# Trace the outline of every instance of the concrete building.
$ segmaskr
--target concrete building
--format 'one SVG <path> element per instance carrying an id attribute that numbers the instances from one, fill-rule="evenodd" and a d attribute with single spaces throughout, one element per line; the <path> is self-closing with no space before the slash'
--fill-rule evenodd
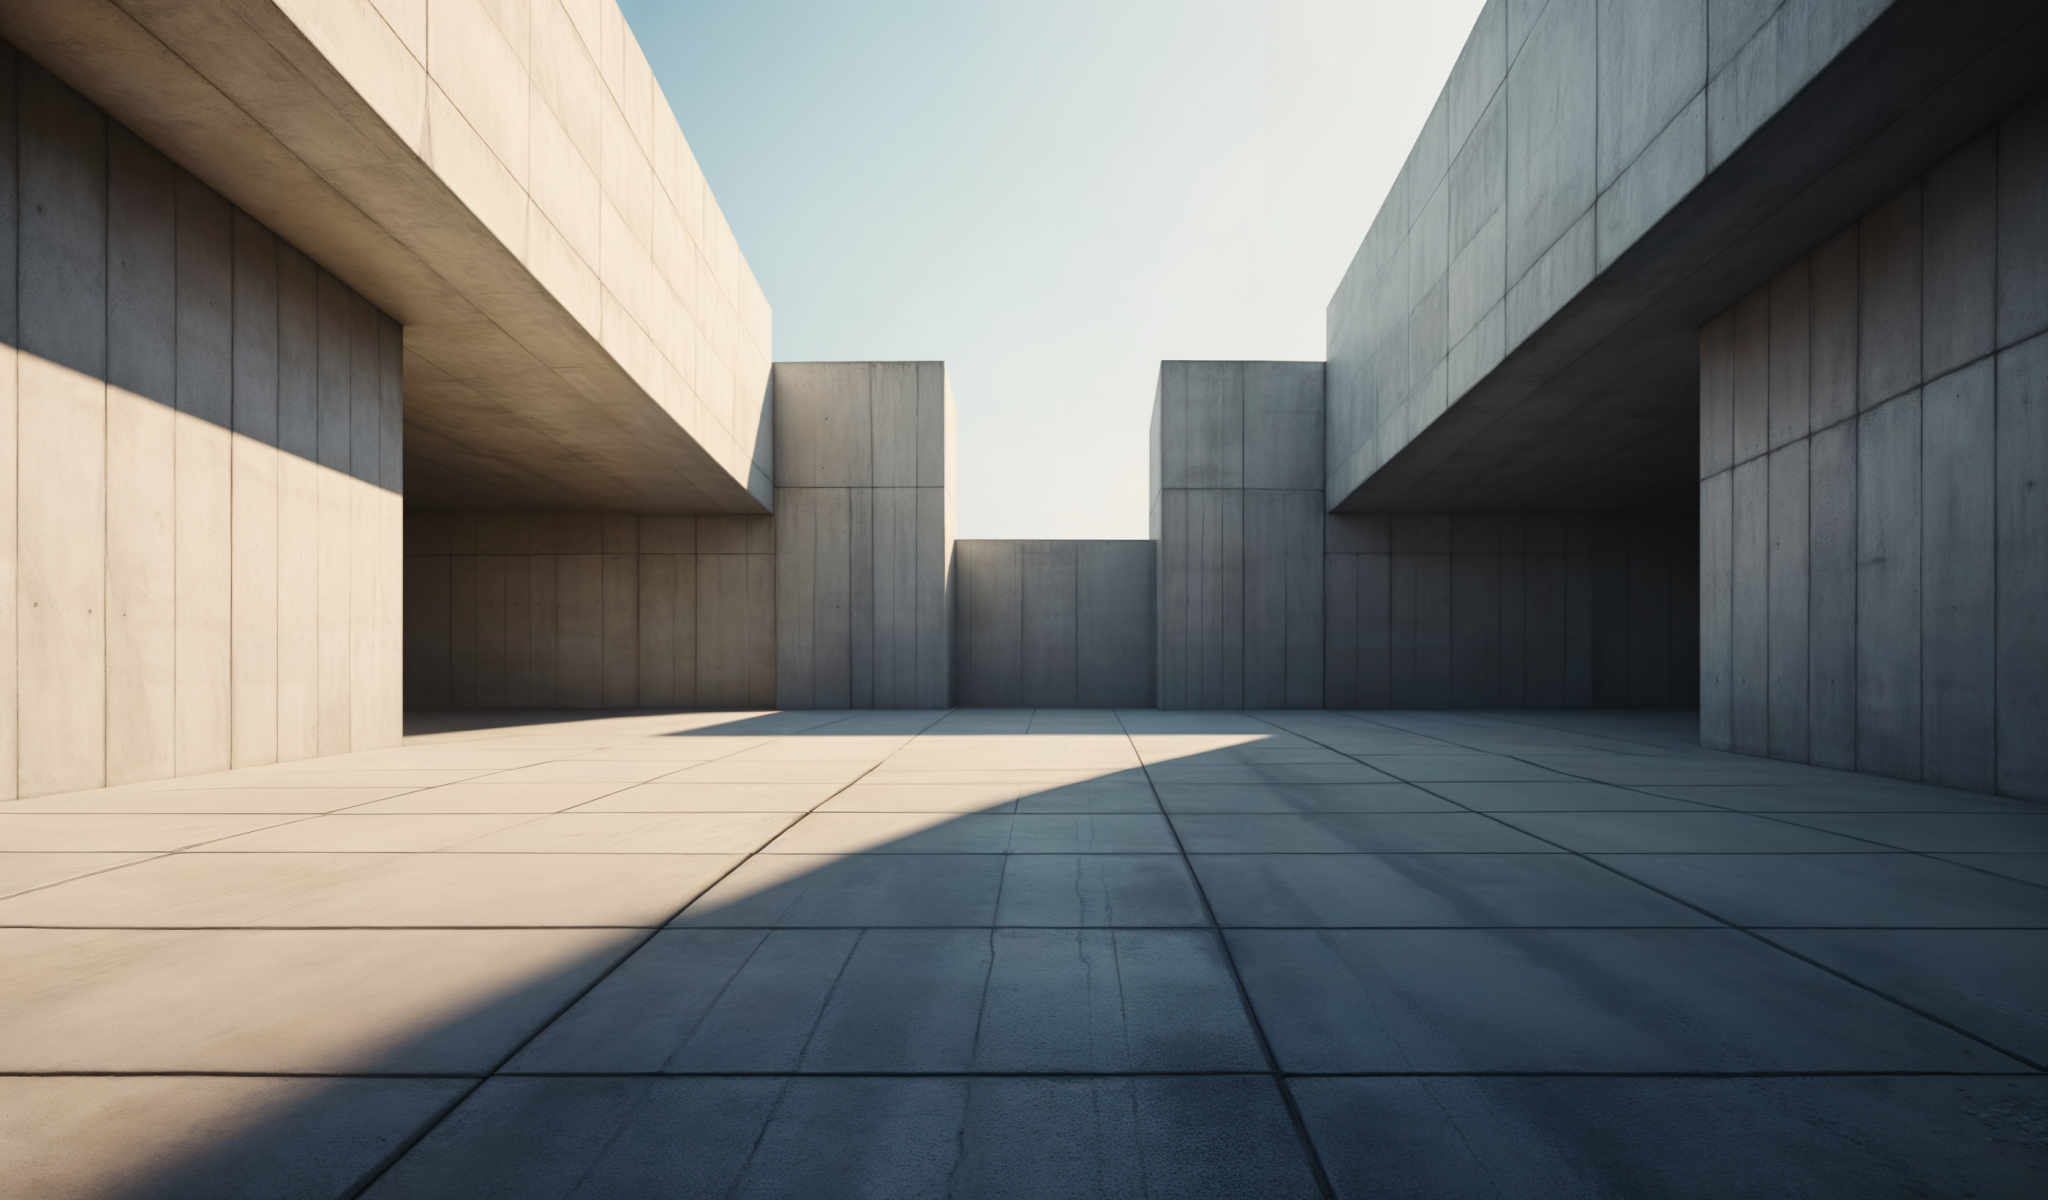
<path id="1" fill-rule="evenodd" d="M 1162 363 L 1151 440 L 1152 546 L 954 543 L 952 397 L 942 363 L 770 364 L 770 309 L 614 5 L 355 0 L 168 6 L 96 0 L 7 6 L 5 204 L 15 524 L 5 605 L 15 718 L 0 723 L 0 787 L 28 796 L 390 744 L 410 709 L 1158 704 L 1164 708 L 1700 706 L 1703 745 L 2021 795 L 2048 796 L 2038 737 L 2048 709 L 2037 422 L 2043 324 L 2044 138 L 2035 5 L 1568 0 L 1486 5 L 1421 135 L 1328 308 L 1328 363 Z"/>
<path id="2" fill-rule="evenodd" d="M 2048 6 L 2025 0 L 1490 0 L 1328 307 L 1325 362 L 1162 362 L 1150 431 L 1150 538 L 1112 542 L 956 539 L 955 397 L 943 362 L 774 363 L 770 308 L 614 0 L 0 0 L 0 497 L 0 1075 L 0 1190 L 32 1195 L 2041 1195 L 2048 1154 L 2048 384 Z"/>

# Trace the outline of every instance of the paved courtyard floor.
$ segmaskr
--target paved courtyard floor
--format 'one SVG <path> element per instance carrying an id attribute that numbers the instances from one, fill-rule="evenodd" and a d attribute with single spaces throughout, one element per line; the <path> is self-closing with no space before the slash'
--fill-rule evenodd
<path id="1" fill-rule="evenodd" d="M 1698 750 L 1688 714 L 958 711 L 421 718 L 403 747 L 167 783 L 0 804 L 0 1188 L 8 1196 L 1315 1196 L 2043 1196 L 2048 1166 L 2048 807 Z"/>

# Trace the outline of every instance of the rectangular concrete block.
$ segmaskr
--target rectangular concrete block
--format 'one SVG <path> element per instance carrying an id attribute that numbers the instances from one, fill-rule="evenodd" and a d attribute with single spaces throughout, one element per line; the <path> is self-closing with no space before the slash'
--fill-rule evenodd
<path id="1" fill-rule="evenodd" d="M 232 211 L 225 201 L 189 177 L 181 176 L 176 187 L 177 245 L 177 420 L 175 437 L 177 772 L 183 774 L 225 769 L 230 763 L 232 510 Z"/>
<path id="2" fill-rule="evenodd" d="M 1243 364 L 1244 410 L 1244 486 L 1248 488 L 1321 489 L 1323 476 L 1323 434 L 1324 418 L 1323 371 L 1321 363 L 1251 362 Z"/>
<path id="3" fill-rule="evenodd" d="M 875 664 L 879 651 L 874 577 L 880 567 L 875 554 L 875 512 L 881 489 L 847 489 L 848 530 L 846 543 L 848 648 L 847 661 L 848 696 L 846 707 L 867 709 L 875 706 Z"/>
<path id="4" fill-rule="evenodd" d="M 601 708 L 605 699 L 604 558 L 601 554 L 562 555 L 556 559 L 556 705 L 574 708 Z"/>
<path id="5" fill-rule="evenodd" d="M 2039 735 L 2048 725 L 2048 624 L 2038 618 L 2048 607 L 2048 336 L 2037 336 L 1999 354 L 1996 365 L 1997 447 L 1996 493 L 1997 785 L 2005 793 L 2037 798 L 2048 796 L 2048 740 Z"/>
<path id="6" fill-rule="evenodd" d="M 1773 450 L 1807 434 L 1810 427 L 1810 280 L 1808 260 L 1802 259 L 1786 269 L 1769 285 L 1769 359 L 1768 444 Z"/>
<path id="7" fill-rule="evenodd" d="M 912 700 L 919 707 L 943 707 L 951 704 L 952 607 L 954 525 L 951 484 L 944 487 L 921 487 L 916 490 L 916 564 L 915 689 Z M 949 449 L 947 459 L 949 472 L 952 457 Z M 947 421 L 950 428 L 950 402 Z"/>
<path id="8" fill-rule="evenodd" d="M 1921 195 L 1917 184 L 1865 215 L 1859 227 L 1861 273 L 1859 339 L 1859 405 L 1865 411 L 1918 385 L 1921 380 L 1922 286 L 1921 255 Z"/>
<path id="9" fill-rule="evenodd" d="M 1451 704 L 1458 706 L 1491 706 L 1500 701 L 1501 556 L 1495 552 L 1454 553 L 1451 558 Z"/>
<path id="10" fill-rule="evenodd" d="M 440 711 L 450 708 L 449 677 L 453 613 L 450 609 L 450 557 L 444 554 L 407 555 L 404 564 L 404 703 L 407 710 Z"/>
<path id="11" fill-rule="evenodd" d="M 355 514 L 353 481 L 344 473 L 323 468 L 316 473 L 317 525 L 315 562 L 317 567 L 317 724 L 320 754 L 345 753 L 350 747 L 352 728 L 351 666 Z"/>
<path id="12" fill-rule="evenodd" d="M 1754 291 L 1734 308 L 1731 429 L 1733 462 L 1740 464 L 1764 452 L 1768 445 L 1771 330 L 1771 296 L 1769 288 Z"/>
<path id="13" fill-rule="evenodd" d="M 1512 58 L 1505 87 L 1507 103 L 1507 277 L 1517 281 L 1593 204 L 1597 189 L 1597 80 L 1598 76 L 1597 9 L 1594 0 L 1552 0 L 1537 17 L 1520 54 Z"/>
<path id="14" fill-rule="evenodd" d="M 910 707 L 915 689 L 917 600 L 916 593 L 916 538 L 917 516 L 916 489 L 905 487 L 876 488 L 872 497 L 872 625 L 874 637 L 872 703 L 878 707 Z"/>
<path id="15" fill-rule="evenodd" d="M 299 251 L 281 243 L 278 248 L 278 444 L 282 450 L 307 461 L 317 461 L 319 452 L 318 353 L 319 322 L 317 268 Z"/>
<path id="16" fill-rule="evenodd" d="M 776 529 L 776 703 L 783 708 L 812 708 L 816 691 L 813 655 L 816 598 L 814 561 L 817 543 L 817 526 L 809 489 L 778 489 L 774 517 Z"/>
<path id="17" fill-rule="evenodd" d="M 1733 462 L 1734 358 L 1735 310 L 1730 309 L 1702 325 L 1699 337 L 1699 475 L 1704 479 L 1727 469 Z"/>
<path id="18" fill-rule="evenodd" d="M 822 488 L 812 490 L 812 515 L 816 523 L 816 548 L 813 568 L 815 628 L 812 643 L 816 708 L 848 708 L 852 701 L 853 614 L 853 566 L 852 561 L 853 511 L 852 488 Z"/>
<path id="19" fill-rule="evenodd" d="M 298 569 L 280 569 L 278 584 L 278 756 L 286 760 L 312 756 L 319 752 L 320 625 L 319 610 L 321 591 L 320 488 L 323 469 L 312 459 L 283 450 L 279 455 L 278 530 L 281 564 L 288 546 Z M 289 370 L 281 373 L 281 390 L 288 390 L 294 383 Z M 311 386 L 310 362 L 301 363 L 307 377 L 296 382 Z"/>
<path id="20" fill-rule="evenodd" d="M 1598 8 L 1598 100 L 1597 187 L 1606 189 L 1670 121 L 1706 86 L 1707 18 L 1705 0 L 1600 0 Z"/>
<path id="21" fill-rule="evenodd" d="M 111 134 L 108 147 L 108 192 L 106 601 L 106 770 L 110 785 L 167 777 L 176 773 L 176 628 L 175 548 L 176 304 L 175 167 L 125 131 Z"/>
<path id="22" fill-rule="evenodd" d="M 872 457 L 871 481 L 876 487 L 915 486 L 918 482 L 919 429 L 918 365 L 913 363 L 876 363 L 871 365 Z"/>
<path id="23" fill-rule="evenodd" d="M 1700 183 L 1706 173 L 1707 107 L 1705 94 L 1696 94 L 1600 194 L 1596 204 L 1597 266 L 1603 271 Z"/>
<path id="24" fill-rule="evenodd" d="M 1169 488 L 1235 488 L 1244 486 L 1245 423 L 1244 364 L 1236 362 L 1185 361 L 1161 364 L 1162 486 Z"/>
<path id="25" fill-rule="evenodd" d="M 1731 667 L 1732 748 L 1742 753 L 1763 754 L 1768 752 L 1769 660 L 1769 524 L 1770 510 L 1768 461 L 1759 457 L 1737 465 L 1732 474 Z"/>
<path id="26" fill-rule="evenodd" d="M 1020 610 L 1022 690 L 1023 704 L 1040 707 L 1062 707 L 1078 705 L 1079 638 L 1078 551 L 1073 542 L 1026 542 L 1020 544 L 1021 606 Z"/>
<path id="27" fill-rule="evenodd" d="M 1807 592 L 1809 613 L 1808 674 L 1809 754 L 1816 764 L 1846 769 L 1854 767 L 1856 750 L 1857 678 L 1857 432 L 1855 422 L 1842 422 L 1817 431 L 1809 442 Z"/>
<path id="28" fill-rule="evenodd" d="M 1931 172 L 1925 182 L 1923 224 L 1924 247 L 1922 376 L 1931 379 L 1991 352 L 1996 334 L 1997 184 L 1997 142 L 1989 133 L 1972 141 Z"/>
<path id="29" fill-rule="evenodd" d="M 1857 229 L 1853 226 L 1821 245 L 1810 257 L 1809 354 L 1810 425 L 1817 430 L 1853 415 L 1857 411 L 1860 257 Z"/>
<path id="30" fill-rule="evenodd" d="M 1996 605 L 1996 490 L 1997 436 L 1993 362 L 1982 358 L 1970 366 L 1928 383 L 1922 390 L 1922 527 L 1921 648 L 1923 656 L 1922 774 L 1927 781 L 1972 790 L 1989 790 L 1995 785 Z"/>
<path id="31" fill-rule="evenodd" d="M 1023 576 L 1021 542 L 974 541 L 957 543 L 962 634 L 959 644 L 958 702 L 965 706 L 1010 707 L 1020 703 L 1023 692 L 1022 636 Z"/>
<path id="32" fill-rule="evenodd" d="M 1733 473 L 1724 471 L 1709 476 L 1700 483 L 1699 532 L 1700 574 L 1700 654 L 1699 677 L 1700 736 L 1703 747 L 1727 749 L 1734 743 L 1733 655 L 1734 651 L 1733 605 L 1734 576 Z"/>
<path id="33" fill-rule="evenodd" d="M 1768 461 L 1769 545 L 1768 586 L 1768 752 L 1775 757 L 1805 762 L 1809 754 L 1810 718 L 1808 703 L 1810 668 L 1808 649 L 1809 629 L 1810 532 L 1809 445 L 1800 439 L 1771 452 Z"/>
<path id="34" fill-rule="evenodd" d="M 871 363 L 778 363 L 774 365 L 776 483 L 785 487 L 840 487 L 872 485 L 874 457 L 871 418 Z"/>
<path id="35" fill-rule="evenodd" d="M 1921 397 L 1915 391 L 1866 411 L 1858 421 L 1858 769 L 1909 778 L 1917 777 L 1922 767 L 1921 744 L 1922 723 L 1921 586 L 1922 582 Z"/>
<path id="36" fill-rule="evenodd" d="M 602 559 L 602 702 L 606 708 L 627 708 L 636 704 L 639 690 L 638 601 L 637 554 L 605 554 Z"/>

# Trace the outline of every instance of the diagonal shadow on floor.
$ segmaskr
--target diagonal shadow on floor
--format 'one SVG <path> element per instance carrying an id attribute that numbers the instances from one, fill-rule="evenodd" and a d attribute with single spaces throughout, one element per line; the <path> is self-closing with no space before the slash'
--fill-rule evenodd
<path id="1" fill-rule="evenodd" d="M 71 838 L 86 874 L 0 888 L 0 938 L 11 946 L 0 999 L 5 1165 L 39 1195 L 1203 1195 L 1549 1193 L 1720 1194 L 1789 1182 L 1880 1195 L 1965 1181 L 1984 1195 L 2022 1194 L 2048 1164 L 2033 1130 L 2047 1113 L 2042 812 L 2026 804 L 1698 751 L 1680 714 L 961 712 L 427 718 L 401 751 L 0 808 L 17 841 Z"/>

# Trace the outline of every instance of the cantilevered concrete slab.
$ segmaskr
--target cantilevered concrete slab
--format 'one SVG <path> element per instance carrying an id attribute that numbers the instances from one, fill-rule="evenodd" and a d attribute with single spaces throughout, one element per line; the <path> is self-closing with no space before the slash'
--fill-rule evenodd
<path id="1" fill-rule="evenodd" d="M 352 0 L 14 0 L 0 7 L 0 34 L 404 324 L 408 502 L 427 507 L 616 508 L 639 512 L 764 512 L 772 499 L 767 406 L 770 312 L 615 3 Z"/>
<path id="2" fill-rule="evenodd" d="M 1691 504 L 1697 326 L 2007 111 L 2041 80 L 2048 11 L 2028 0 L 1816 0 L 1731 4 L 1694 0 L 1557 0 L 1539 5 L 1494 0 L 1486 5 L 1419 139 L 1328 309 L 1329 421 L 1326 492 L 1332 509 L 1368 511 Z"/>

